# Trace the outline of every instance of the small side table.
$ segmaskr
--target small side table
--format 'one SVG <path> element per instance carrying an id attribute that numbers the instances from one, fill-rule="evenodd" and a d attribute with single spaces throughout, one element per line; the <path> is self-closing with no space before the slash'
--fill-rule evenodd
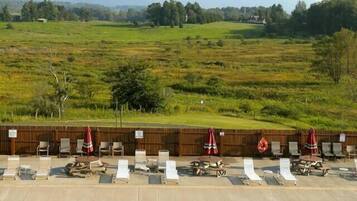
<path id="1" fill-rule="evenodd" d="M 34 174 L 32 170 L 30 165 L 20 165 L 19 170 L 19 177 L 26 180 L 31 179 L 29 178 L 33 179 Z"/>
<path id="2" fill-rule="evenodd" d="M 158 168 L 158 160 L 156 159 L 147 159 L 147 166 L 150 170 L 150 172 L 152 172 L 156 173 Z"/>
<path id="3" fill-rule="evenodd" d="M 264 176 L 264 180 L 265 179 L 267 175 L 273 176 L 274 172 L 270 170 L 265 170 L 263 171 L 264 175 L 263 178 Z"/>
<path id="4" fill-rule="evenodd" d="M 340 176 L 344 177 L 349 174 L 349 169 L 347 168 L 339 168 L 340 174 L 339 172 Z"/>

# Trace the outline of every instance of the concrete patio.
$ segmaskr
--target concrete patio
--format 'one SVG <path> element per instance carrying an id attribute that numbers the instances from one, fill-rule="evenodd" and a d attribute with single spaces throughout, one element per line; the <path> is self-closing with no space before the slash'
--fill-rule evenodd
<path id="1" fill-rule="evenodd" d="M 195 201 L 214 200 L 268 200 L 321 200 L 325 201 L 344 200 L 342 201 L 356 200 L 357 194 L 357 177 L 353 177 L 350 173 L 355 171 L 353 160 L 343 160 L 327 162 L 331 169 L 330 174 L 324 177 L 316 175 L 304 176 L 297 175 L 297 186 L 290 185 L 286 186 L 281 186 L 273 179 L 272 175 L 265 175 L 264 184 L 260 186 L 259 185 L 247 186 L 240 182 L 238 178 L 243 172 L 243 158 L 224 158 L 224 161 L 227 165 L 227 177 L 216 178 L 215 176 L 207 176 L 201 177 L 191 176 L 189 169 L 190 162 L 198 157 L 171 157 L 172 160 L 176 160 L 180 177 L 180 185 L 156 185 L 150 184 L 147 173 L 137 172 L 131 173 L 129 184 L 122 183 L 108 184 L 99 183 L 100 176 L 96 175 L 86 179 L 78 178 L 71 178 L 65 175 L 63 167 L 74 159 L 72 158 L 58 158 L 54 156 L 52 159 L 52 170 L 49 180 L 24 180 L 18 179 L 13 181 L 5 180 L 0 181 L 0 200 L 23 201 L 59 200 L 63 201 L 78 200 L 109 200 L 142 201 L 191 200 Z M 279 160 L 261 159 L 254 159 L 256 170 L 259 176 L 264 176 L 264 170 L 271 170 L 276 173 L 279 167 Z M 103 157 L 102 161 L 109 163 L 107 174 L 115 174 L 118 157 Z M 28 157 L 21 157 L 20 164 L 30 165 L 35 171 L 38 167 L 38 158 L 30 156 Z M 0 156 L 0 176 L 7 163 L 7 156 Z M 131 165 L 134 163 L 134 157 L 119 157 L 127 159 Z M 349 172 L 340 171 L 339 168 L 348 168 Z M 148 156 L 148 158 L 156 158 L 156 156 Z"/>

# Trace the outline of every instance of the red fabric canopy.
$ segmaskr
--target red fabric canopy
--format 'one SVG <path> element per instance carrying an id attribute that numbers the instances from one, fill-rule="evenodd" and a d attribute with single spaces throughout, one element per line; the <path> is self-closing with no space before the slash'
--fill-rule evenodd
<path id="1" fill-rule="evenodd" d="M 208 131 L 208 141 L 204 144 L 204 148 L 206 152 L 207 155 L 214 155 L 218 154 L 218 150 L 217 145 L 215 138 L 214 131 L 211 127 Z"/>
<path id="2" fill-rule="evenodd" d="M 317 153 L 318 149 L 318 147 L 316 137 L 315 129 L 312 128 L 308 131 L 309 135 L 308 133 L 307 143 L 305 144 L 305 148 L 308 153 L 312 155 Z"/>
<path id="3" fill-rule="evenodd" d="M 94 151 L 93 146 L 92 140 L 91 131 L 90 127 L 88 127 L 85 132 L 84 141 L 82 148 L 82 151 L 86 153 L 88 154 L 86 155 L 89 155 Z"/>

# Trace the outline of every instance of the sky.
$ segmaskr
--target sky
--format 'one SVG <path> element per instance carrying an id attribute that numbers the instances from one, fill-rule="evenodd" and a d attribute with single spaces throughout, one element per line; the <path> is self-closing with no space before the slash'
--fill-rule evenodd
<path id="1" fill-rule="evenodd" d="M 180 0 L 185 3 L 189 1 L 194 2 L 198 2 L 201 6 L 205 8 L 222 7 L 231 6 L 235 7 L 250 6 L 270 6 L 274 4 L 278 4 L 278 3 L 282 4 L 284 8 L 287 12 L 291 12 L 294 8 L 298 0 Z M 165 0 L 62 0 L 60 1 L 75 2 L 82 2 L 100 4 L 107 6 L 126 5 L 147 5 L 154 2 L 159 2 L 159 1 L 163 2 Z M 305 0 L 308 6 L 312 3 L 318 2 L 320 0 Z"/>

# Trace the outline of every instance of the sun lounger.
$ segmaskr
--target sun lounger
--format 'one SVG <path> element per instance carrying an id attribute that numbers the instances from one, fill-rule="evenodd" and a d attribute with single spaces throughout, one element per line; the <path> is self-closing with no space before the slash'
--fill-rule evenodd
<path id="1" fill-rule="evenodd" d="M 334 157 L 334 155 L 331 151 L 331 143 L 322 143 L 322 153 L 323 157 Z"/>
<path id="2" fill-rule="evenodd" d="M 158 163 L 158 170 L 165 170 L 166 168 L 166 161 L 170 160 L 169 159 L 169 151 L 167 150 L 159 150 L 158 156 L 159 154 Z"/>
<path id="3" fill-rule="evenodd" d="M 136 150 L 135 153 L 135 165 L 134 169 L 137 170 L 149 171 L 149 167 L 148 169 L 147 164 L 146 151 L 144 150 Z"/>
<path id="4" fill-rule="evenodd" d="M 165 183 L 167 184 L 171 182 L 178 184 L 179 182 L 179 178 L 178 173 L 176 167 L 176 161 L 172 161 L 168 160 L 166 161 L 165 178 Z"/>
<path id="5" fill-rule="evenodd" d="M 3 179 L 13 179 L 15 180 L 18 173 L 18 169 L 20 164 L 20 160 L 19 156 L 10 156 L 8 157 L 7 170 L 6 168 L 3 175 Z"/>
<path id="6" fill-rule="evenodd" d="M 278 158 L 279 157 L 283 155 L 283 153 L 281 153 L 280 144 L 280 142 L 272 141 L 271 144 L 271 151 L 274 157 Z"/>
<path id="7" fill-rule="evenodd" d="M 290 159 L 286 158 L 281 158 L 280 161 L 280 171 L 277 180 L 280 184 L 284 185 L 287 182 L 292 182 L 296 185 L 297 180 L 295 176 L 291 173 L 290 168 Z"/>
<path id="8" fill-rule="evenodd" d="M 68 138 L 61 138 L 60 141 L 59 152 L 59 156 L 61 156 L 61 154 L 66 154 L 71 155 L 70 139 Z"/>
<path id="9" fill-rule="evenodd" d="M 40 157 L 39 162 L 39 168 L 36 173 L 36 179 L 40 179 L 41 178 L 46 179 L 48 180 L 51 168 L 51 158 L 49 157 Z"/>
<path id="10" fill-rule="evenodd" d="M 84 152 L 82 150 L 83 145 L 84 141 L 83 139 L 77 139 L 77 142 L 76 153 L 81 155 L 82 156 Z"/>
<path id="11" fill-rule="evenodd" d="M 301 154 L 298 149 L 298 143 L 296 142 L 289 142 L 289 152 L 291 156 L 295 157 L 299 157 Z"/>
<path id="12" fill-rule="evenodd" d="M 247 182 L 248 186 L 250 184 L 249 180 L 250 181 L 257 183 L 261 185 L 262 183 L 262 179 L 255 173 L 253 159 L 251 158 L 245 158 L 244 161 L 244 180 L 248 180 L 248 184 Z"/>
<path id="13" fill-rule="evenodd" d="M 333 143 L 333 153 L 336 158 L 345 158 L 346 156 L 343 152 L 342 148 L 342 144 L 340 143 Z"/>
<path id="14" fill-rule="evenodd" d="M 123 180 L 124 181 L 127 183 L 129 182 L 130 175 L 130 171 L 128 167 L 128 160 L 118 160 L 118 167 L 115 179 L 115 181 Z"/>

